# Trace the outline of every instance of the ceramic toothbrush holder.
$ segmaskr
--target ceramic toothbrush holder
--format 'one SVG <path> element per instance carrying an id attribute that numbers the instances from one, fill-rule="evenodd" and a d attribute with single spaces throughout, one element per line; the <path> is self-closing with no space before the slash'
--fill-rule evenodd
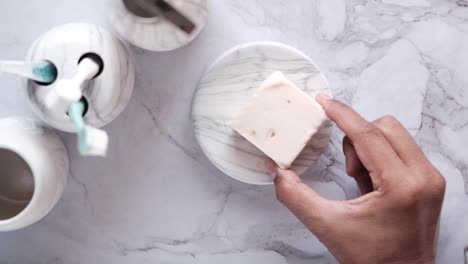
<path id="1" fill-rule="evenodd" d="M 69 168 L 68 154 L 60 138 L 52 131 L 30 120 L 14 118 L 0 119 L 0 232 L 16 230 L 32 224 L 44 217 L 54 206 L 62 195 L 68 174 Z"/>
<path id="2" fill-rule="evenodd" d="M 126 7 L 130 5 L 133 0 L 107 0 L 108 12 L 107 12 L 110 22 L 117 32 L 124 38 L 133 44 L 144 49 L 155 51 L 167 51 L 179 48 L 191 42 L 202 30 L 206 24 L 208 17 L 208 0 L 165 0 L 169 3 L 193 22 L 196 26 L 195 30 L 189 34 L 184 32 L 160 16 L 148 17 Z"/>
<path id="3" fill-rule="evenodd" d="M 86 123 L 97 128 L 104 126 L 118 116 L 125 107 L 131 96 L 134 86 L 135 73 L 134 66 L 127 50 L 118 38 L 106 30 L 96 25 L 79 23 L 58 26 L 45 33 L 34 42 L 29 51 L 27 57 L 27 61 L 35 61 L 46 60 L 54 64 L 59 72 L 56 80 L 70 78 L 77 72 L 78 63 L 87 56 L 93 56 L 103 62 L 97 75 L 84 86 L 82 99 L 88 107 L 83 117 Z M 56 129 L 68 132 L 75 132 L 75 128 L 66 111 L 57 111 L 46 107 L 44 99 L 57 82 L 47 85 L 42 84 L 32 81 L 27 81 L 27 93 L 33 107 L 41 119 Z"/>

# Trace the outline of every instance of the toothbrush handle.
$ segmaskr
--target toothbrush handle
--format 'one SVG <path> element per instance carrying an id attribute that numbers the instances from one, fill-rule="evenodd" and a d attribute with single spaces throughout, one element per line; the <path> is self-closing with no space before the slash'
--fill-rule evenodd
<path id="1" fill-rule="evenodd" d="M 56 77 L 56 70 L 54 66 L 49 63 L 45 61 L 30 62 L 24 61 L 0 61 L 0 72 L 2 72 L 14 74 L 43 83 L 50 83 L 54 81 Z"/>
<path id="2" fill-rule="evenodd" d="M 99 66 L 96 62 L 89 58 L 84 58 L 79 64 L 79 69 L 77 73 L 72 78 L 72 80 L 76 83 L 80 84 L 80 87 L 87 80 L 89 80 L 93 78 L 99 71 Z"/>
<path id="3" fill-rule="evenodd" d="M 32 74 L 29 74 L 27 63 L 24 61 L 0 61 L 0 72 L 9 73 L 19 75 L 28 78 L 30 78 Z"/>
<path id="4" fill-rule="evenodd" d="M 99 71 L 100 66 L 95 62 L 92 59 L 86 58 L 79 63 L 79 67 L 77 73 L 70 79 L 59 79 L 56 83 L 54 87 L 46 94 L 44 99 L 46 107 L 49 109 L 54 109 L 59 112 L 62 113 L 68 109 L 72 103 L 76 102 L 80 100 L 82 96 L 82 91 L 84 82 L 93 78 Z"/>

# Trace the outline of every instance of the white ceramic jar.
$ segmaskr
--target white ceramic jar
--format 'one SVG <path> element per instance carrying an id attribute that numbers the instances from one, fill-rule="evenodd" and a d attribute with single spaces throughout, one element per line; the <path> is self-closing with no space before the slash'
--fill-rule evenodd
<path id="1" fill-rule="evenodd" d="M 85 85 L 82 96 L 87 103 L 87 110 L 84 116 L 85 122 L 93 127 L 100 128 L 115 119 L 125 107 L 130 99 L 134 87 L 135 75 L 134 65 L 125 46 L 115 35 L 97 25 L 81 23 L 73 23 L 59 26 L 52 29 L 45 33 L 32 44 L 27 57 L 27 61 L 38 61 L 45 60 L 53 63 L 57 69 L 58 73 L 57 80 L 72 78 L 78 70 L 78 64 L 85 56 L 97 56 L 102 62 L 102 67 L 96 76 Z M 39 117 L 48 124 L 57 129 L 68 132 L 77 132 L 66 111 L 58 111 L 54 109 L 47 109 L 44 97 L 61 82 L 55 82 L 49 85 L 45 85 L 32 81 L 27 81 L 27 91 L 29 100 Z"/>
<path id="2" fill-rule="evenodd" d="M 130 10 L 126 7 L 134 0 L 107 0 L 107 14 L 112 25 L 117 32 L 124 38 L 133 44 L 144 49 L 155 51 L 167 51 L 179 48 L 191 42 L 202 30 L 206 24 L 208 17 L 208 0 L 165 0 L 182 13 L 194 23 L 196 27 L 194 31 L 189 34 L 187 34 L 159 16 L 147 17 Z"/>
<path id="3" fill-rule="evenodd" d="M 37 222 L 47 214 L 54 206 L 62 195 L 69 170 L 69 163 L 67 151 L 59 137 L 51 130 L 42 126 L 34 121 L 17 118 L 0 119 L 0 231 L 10 231 L 22 228 Z"/>

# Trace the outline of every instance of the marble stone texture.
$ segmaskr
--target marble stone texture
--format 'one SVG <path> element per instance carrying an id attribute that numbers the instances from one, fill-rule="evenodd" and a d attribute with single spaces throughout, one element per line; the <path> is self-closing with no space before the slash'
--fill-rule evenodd
<path id="1" fill-rule="evenodd" d="M 0 234 L 0 263 L 48 264 L 53 263 L 207 263 L 323 264 L 336 262 L 323 245 L 277 202 L 272 186 L 254 186 L 237 182 L 219 172 L 203 154 L 194 136 L 190 114 L 192 97 L 205 70 L 218 56 L 231 47 L 250 41 L 279 41 L 298 48 L 313 59 L 327 76 L 334 96 L 352 105 L 370 119 L 382 114 L 394 114 L 412 131 L 417 141 L 447 180 L 447 192 L 442 214 L 437 263 L 464 264 L 468 242 L 468 148 L 468 67 L 468 2 L 464 0 L 389 1 L 345 0 L 289 0 L 262 0 L 252 1 L 230 0 L 209 2 L 210 13 L 207 26 L 195 40 L 183 48 L 168 53 L 152 53 L 133 47 L 131 52 L 136 62 L 136 87 L 129 104 L 119 117 L 107 126 L 112 141 L 107 159 L 80 158 L 75 148 L 75 139 L 72 135 L 61 134 L 69 150 L 71 162 L 69 183 L 61 200 L 46 218 L 31 227 L 17 232 Z M 101 1 L 91 0 L 73 1 L 33 1 L 0 1 L 1 18 L 0 59 L 22 59 L 29 46 L 38 35 L 59 24 L 78 21 L 105 24 Z M 342 134 L 335 126 L 332 131 L 331 143 L 314 168 L 303 175 L 304 182 L 329 199 L 345 199 L 355 197 L 357 193 L 355 183 L 345 175 L 341 143 Z M 0 117 L 15 115 L 33 116 L 17 77 L 0 75 Z M 378 95 L 385 97 L 387 103 L 377 108 L 373 102 Z"/>
<path id="2" fill-rule="evenodd" d="M 233 178 L 247 183 L 261 185 L 273 185 L 273 178 L 268 171 L 266 164 L 268 157 L 251 143 L 232 129 L 231 124 L 254 95 L 264 81 L 275 71 L 280 71 L 313 99 L 320 92 L 330 94 L 328 81 L 311 59 L 298 50 L 290 46 L 275 42 L 253 42 L 240 45 L 223 53 L 209 68 L 202 78 L 193 100 L 192 117 L 194 125 L 195 135 L 205 155 L 222 171 Z M 329 141 L 331 130 L 331 122 L 325 122 L 313 137 L 290 168 L 300 174 L 316 163 Z"/>

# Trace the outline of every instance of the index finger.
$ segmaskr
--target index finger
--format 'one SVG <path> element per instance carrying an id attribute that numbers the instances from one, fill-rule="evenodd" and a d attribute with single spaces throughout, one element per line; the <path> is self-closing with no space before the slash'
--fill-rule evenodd
<path id="1" fill-rule="evenodd" d="M 349 138 L 352 141 L 357 153 L 363 164 L 368 170 L 375 184 L 380 185 L 375 180 L 380 180 L 381 173 L 386 167 L 395 168 L 404 165 L 390 144 L 385 137 L 375 125 L 367 121 L 345 104 L 331 98 L 328 95 L 320 94 L 316 99 L 319 104 L 321 104 L 328 117 L 335 122 L 338 126 Z"/>

